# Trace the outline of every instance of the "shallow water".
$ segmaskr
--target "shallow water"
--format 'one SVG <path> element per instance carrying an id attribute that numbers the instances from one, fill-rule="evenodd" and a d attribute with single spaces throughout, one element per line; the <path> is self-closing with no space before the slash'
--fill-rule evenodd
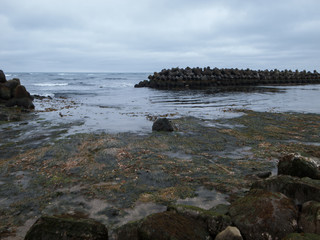
<path id="1" fill-rule="evenodd" d="M 35 100 L 36 116 L 34 121 L 28 120 L 29 127 L 13 124 L 15 128 L 37 129 L 33 135 L 47 134 L 60 128 L 70 134 L 82 132 L 95 132 L 104 131 L 113 133 L 130 131 L 143 133 L 151 131 L 152 119 L 158 116 L 167 116 L 171 118 L 177 118 L 181 116 L 191 116 L 208 120 L 234 117 L 242 115 L 229 110 L 236 109 L 249 109 L 260 111 L 320 113 L 320 85 L 316 85 L 269 87 L 258 87 L 245 92 L 241 91 L 215 93 L 207 90 L 192 90 L 176 91 L 158 90 L 143 88 L 134 88 L 134 84 L 147 78 L 150 73 L 7 73 L 7 79 L 18 77 L 31 94 L 53 97 L 53 100 Z M 1 128 L 7 127 L 1 124 Z"/>

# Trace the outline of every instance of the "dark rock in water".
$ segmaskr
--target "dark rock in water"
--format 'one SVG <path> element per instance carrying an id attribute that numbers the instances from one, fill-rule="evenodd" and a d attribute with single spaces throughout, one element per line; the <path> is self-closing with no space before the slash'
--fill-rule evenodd
<path id="1" fill-rule="evenodd" d="M 33 103 L 31 99 L 29 98 L 13 98 L 9 100 L 6 104 L 7 108 L 8 107 L 18 106 L 23 107 L 27 109 L 33 109 L 35 108 Z"/>
<path id="2" fill-rule="evenodd" d="M 6 81 L 6 77 L 3 71 L 1 69 L 0 72 L 0 83 L 5 83 Z"/>
<path id="3" fill-rule="evenodd" d="M 312 233 L 319 234 L 320 237 L 320 202 L 312 201 L 310 201 L 303 204 L 300 217 L 299 224 L 304 233 Z"/>
<path id="4" fill-rule="evenodd" d="M 207 226 L 201 221 L 197 221 L 191 218 L 184 216 L 172 211 L 165 212 L 153 214 L 145 218 L 142 223 L 138 231 L 139 239 L 144 240 L 166 240 L 173 239 L 178 240 L 197 239 L 202 240 L 200 239 L 207 240 L 212 239 L 208 231 L 207 230 Z"/>
<path id="5" fill-rule="evenodd" d="M 26 236 L 24 240 L 33 240 L 38 239 L 49 240 L 53 239 L 70 240 L 80 239 L 85 240 L 108 240 L 108 231 L 106 227 L 102 224 L 98 222 L 91 219 L 83 219 L 75 218 L 70 216 L 58 217 L 43 216 L 31 227 Z"/>
<path id="6" fill-rule="evenodd" d="M 307 178 L 298 178 L 286 175 L 282 175 L 278 176 L 272 177 L 271 178 L 253 183 L 251 189 L 263 189 L 269 191 L 276 192 L 280 192 L 284 194 L 288 197 L 293 199 L 298 204 L 302 204 L 305 202 L 313 200 L 320 202 L 320 180 L 318 180 Z"/>
<path id="7" fill-rule="evenodd" d="M 0 84 L 0 99 L 2 99 L 7 100 L 11 98 L 11 92 L 10 88 L 9 88 L 3 84 Z"/>
<path id="8" fill-rule="evenodd" d="M 302 157 L 301 155 L 297 154 L 288 154 L 290 155 L 283 156 L 280 160 L 278 164 L 278 174 L 281 175 L 289 175 L 302 178 L 303 177 L 308 177 L 314 179 L 320 179 L 320 171 L 319 169 L 320 163 L 317 159 L 309 158 Z"/>
<path id="9" fill-rule="evenodd" d="M 235 225 L 240 231 L 245 240 L 261 240 L 280 239 L 291 233 L 296 231 L 298 226 L 297 224 L 298 212 L 295 205 L 291 199 L 280 193 L 273 193 L 268 191 L 257 189 L 255 189 L 250 191 L 247 195 L 231 204 L 229 212 L 231 218 Z"/>
<path id="10" fill-rule="evenodd" d="M 169 131 L 169 132 L 174 130 L 172 125 L 170 121 L 166 118 L 159 118 L 153 123 L 152 130 L 155 131 Z"/>
<path id="11" fill-rule="evenodd" d="M 243 239 L 241 234 L 238 228 L 230 226 L 228 226 L 225 230 L 221 232 L 216 236 L 215 240 L 241 240 Z"/>
<path id="12" fill-rule="evenodd" d="M 281 240 L 320 240 L 320 238 L 318 234 L 302 233 L 292 233 L 288 235 L 284 238 Z"/>

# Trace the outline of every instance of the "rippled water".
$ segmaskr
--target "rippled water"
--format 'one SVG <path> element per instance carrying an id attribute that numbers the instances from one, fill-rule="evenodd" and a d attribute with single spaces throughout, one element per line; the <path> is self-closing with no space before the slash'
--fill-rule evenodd
<path id="1" fill-rule="evenodd" d="M 212 119 L 234 117 L 238 114 L 228 110 L 238 108 L 251 109 L 257 111 L 295 112 L 320 113 L 320 85 L 283 86 L 263 87 L 256 88 L 251 91 L 235 91 L 218 93 L 206 90 L 178 91 L 158 90 L 143 88 L 134 88 L 134 84 L 147 78 L 150 73 L 7 73 L 7 79 L 18 77 L 30 93 L 54 97 L 51 102 L 35 100 L 36 109 L 41 111 L 52 106 L 58 111 L 36 113 L 41 120 L 50 120 L 52 124 L 69 123 L 69 132 L 105 131 L 109 132 L 132 131 L 139 132 L 150 131 L 152 123 L 150 119 L 155 116 L 168 116 L 172 118 L 183 116 L 191 116 L 209 120 Z M 76 106 L 62 109 L 58 107 L 71 102 Z M 63 101 L 54 102 L 57 99 L 66 99 Z"/>

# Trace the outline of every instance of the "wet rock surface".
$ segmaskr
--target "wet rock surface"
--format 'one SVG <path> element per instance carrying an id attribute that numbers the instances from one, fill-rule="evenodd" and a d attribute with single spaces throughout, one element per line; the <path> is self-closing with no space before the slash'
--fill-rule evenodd
<path id="1" fill-rule="evenodd" d="M 248 240 L 257 240 L 280 239 L 284 237 L 290 233 L 295 232 L 298 228 L 297 220 L 298 218 L 298 211 L 292 200 L 280 193 L 274 193 L 262 190 L 253 189 L 247 195 L 231 204 L 229 212 L 232 220 L 243 236 Z"/>
<path id="2" fill-rule="evenodd" d="M 280 84 L 284 85 L 297 84 L 320 84 L 320 74 L 316 71 L 313 72 L 284 70 L 282 71 L 276 69 L 274 70 L 257 70 L 259 71 L 248 69 L 245 70 L 241 69 L 231 69 L 223 68 L 221 69 L 217 68 L 211 69 L 210 67 L 202 68 L 192 68 L 188 67 L 184 69 L 180 68 L 164 69 L 160 72 L 156 72 L 148 77 L 149 80 L 144 80 L 134 86 L 137 87 L 147 87 L 159 89 L 195 89 L 212 88 L 217 89 L 222 88 L 222 90 L 226 87 L 244 86 L 265 85 Z"/>
<path id="3" fill-rule="evenodd" d="M 320 237 L 320 202 L 312 201 L 310 201 L 303 204 L 299 221 L 299 224 L 304 233 L 312 233 L 319 234 Z"/>
<path id="4" fill-rule="evenodd" d="M 56 217 L 50 216 L 43 216 L 33 225 L 26 235 L 25 240 L 30 240 L 41 239 L 46 240 L 53 239 L 76 240 L 74 239 L 93 240 L 108 240 L 108 231 L 106 227 L 102 224 L 98 222 L 91 219 L 85 219 L 77 218 L 73 216 L 60 216 Z"/>
<path id="5" fill-rule="evenodd" d="M 320 161 L 319 159 L 311 158 L 306 158 L 296 153 L 293 153 L 286 155 L 281 158 L 278 164 L 278 174 L 281 175 L 288 175 L 296 177 L 301 177 L 299 178 L 308 177 L 314 179 L 320 179 Z"/>
<path id="6" fill-rule="evenodd" d="M 293 199 L 298 204 L 302 204 L 306 202 L 311 200 L 320 201 L 320 181 L 308 178 L 298 178 L 290 176 L 284 175 L 279 175 L 268 179 L 256 182 L 252 185 L 251 189 L 263 189 L 269 191 L 276 192 L 280 192 Z"/>

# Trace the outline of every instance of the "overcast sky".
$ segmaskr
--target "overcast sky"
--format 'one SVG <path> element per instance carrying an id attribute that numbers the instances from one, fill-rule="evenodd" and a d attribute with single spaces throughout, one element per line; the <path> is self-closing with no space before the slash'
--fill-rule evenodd
<path id="1" fill-rule="evenodd" d="M 1 0 L 0 15 L 0 68 L 6 72 L 31 71 L 142 71 L 151 72 L 173 67 L 200 66 L 263 69 L 277 68 L 279 69 L 320 70 L 320 0 L 220 0 L 75 0 Z"/>

